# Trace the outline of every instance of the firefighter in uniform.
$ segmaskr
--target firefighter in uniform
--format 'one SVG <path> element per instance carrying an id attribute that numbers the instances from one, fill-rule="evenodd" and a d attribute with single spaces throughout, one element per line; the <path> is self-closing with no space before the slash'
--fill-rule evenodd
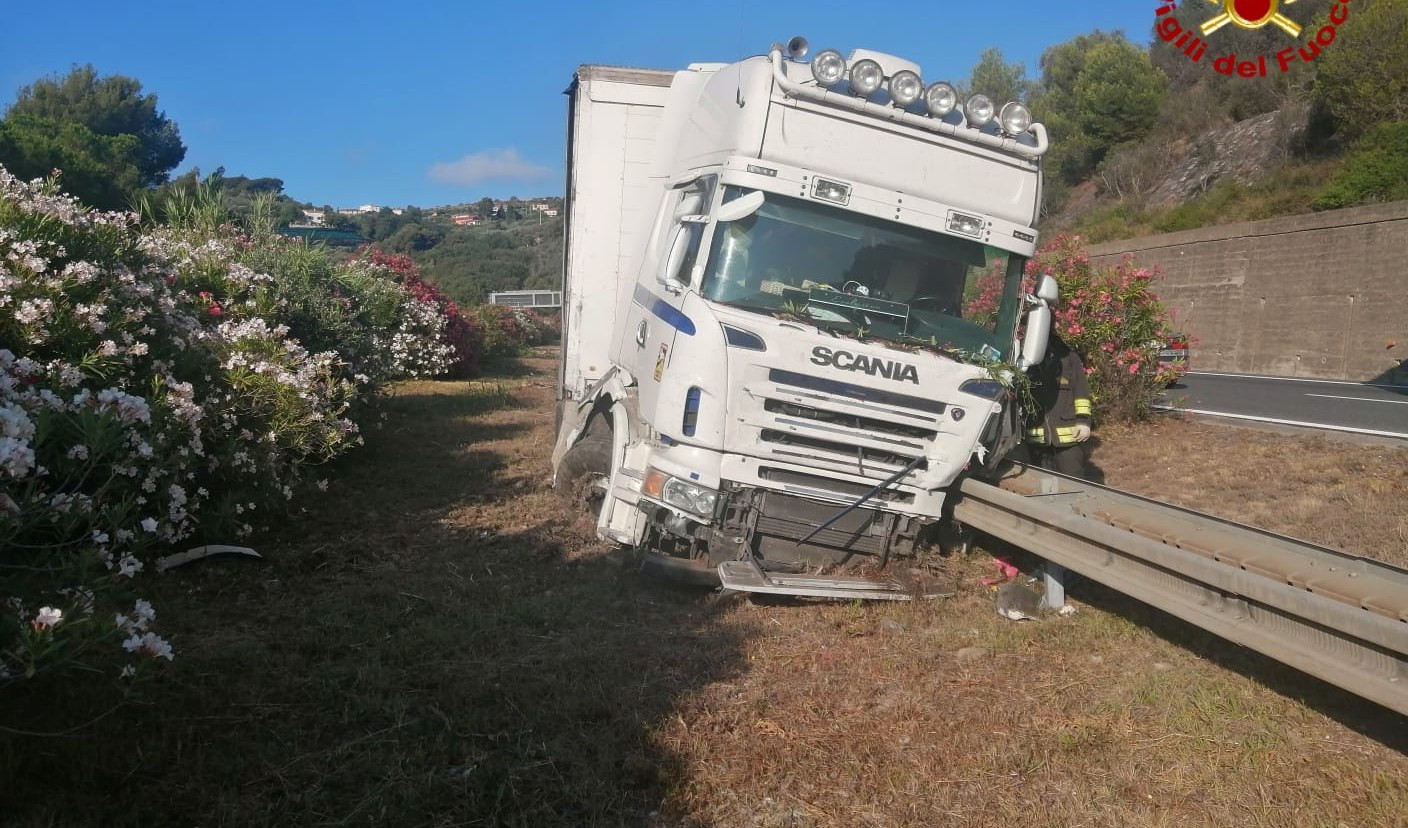
<path id="1" fill-rule="evenodd" d="M 1037 410 L 1028 413 L 1026 439 L 1031 459 L 1038 466 L 1072 476 L 1083 477 L 1086 471 L 1085 442 L 1091 435 L 1091 401 L 1085 368 L 1079 356 L 1053 331 L 1043 361 L 1031 369 L 1032 391 Z"/>

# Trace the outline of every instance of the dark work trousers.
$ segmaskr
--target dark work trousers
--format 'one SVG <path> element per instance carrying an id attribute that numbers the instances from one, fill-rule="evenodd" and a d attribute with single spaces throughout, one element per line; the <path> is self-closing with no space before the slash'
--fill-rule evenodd
<path id="1" fill-rule="evenodd" d="M 1028 449 L 1034 463 L 1040 467 L 1075 477 L 1083 478 L 1087 477 L 1086 462 L 1086 445 L 1078 443 L 1070 446 L 1059 447 L 1028 445 Z"/>

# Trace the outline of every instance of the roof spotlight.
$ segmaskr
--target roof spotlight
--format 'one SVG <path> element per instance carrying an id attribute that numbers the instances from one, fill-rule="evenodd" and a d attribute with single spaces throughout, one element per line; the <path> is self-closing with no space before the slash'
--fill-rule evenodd
<path id="1" fill-rule="evenodd" d="M 1005 104 L 1000 111 L 999 121 L 1004 132 L 1013 136 L 1019 135 L 1027 131 L 1032 122 L 1031 113 L 1026 106 L 1018 102 L 1013 101 Z"/>
<path id="2" fill-rule="evenodd" d="M 846 75 L 846 61 L 839 51 L 828 49 L 820 52 L 814 57 L 810 64 L 813 75 L 819 85 L 823 87 L 830 87 L 835 85 Z"/>
<path id="3" fill-rule="evenodd" d="M 908 70 L 897 71 L 890 79 L 889 84 L 890 95 L 894 103 L 901 107 L 907 107 L 917 101 L 924 89 L 922 79 L 915 73 Z"/>
<path id="4" fill-rule="evenodd" d="M 851 91 L 860 96 L 867 97 L 879 89 L 884 79 L 883 69 L 877 61 L 867 58 L 856 62 L 851 68 L 850 75 L 850 83 Z"/>
<path id="5" fill-rule="evenodd" d="M 786 47 L 789 57 L 794 60 L 798 60 L 804 57 L 809 51 L 809 43 L 805 37 L 799 36 L 795 36 L 788 41 Z"/>
<path id="6" fill-rule="evenodd" d="M 991 122 L 995 113 L 993 101 L 985 95 L 977 94 L 969 97 L 964 110 L 965 118 L 970 126 L 981 128 Z"/>
<path id="7" fill-rule="evenodd" d="M 955 88 L 947 82 L 936 82 L 928 87 L 924 93 L 924 98 L 927 109 L 933 115 L 940 117 L 948 115 L 957 106 L 957 93 Z"/>

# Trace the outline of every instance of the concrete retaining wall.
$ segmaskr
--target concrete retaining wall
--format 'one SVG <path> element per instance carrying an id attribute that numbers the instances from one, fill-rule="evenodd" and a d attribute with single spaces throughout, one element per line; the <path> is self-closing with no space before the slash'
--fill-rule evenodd
<path id="1" fill-rule="evenodd" d="M 1178 310 L 1178 327 L 1195 338 L 1191 354 L 1193 369 L 1314 378 L 1408 382 L 1408 201 L 1260 221 L 1240 223 L 1096 245 L 1087 249 L 1093 261 L 1104 265 L 1132 252 L 1138 264 L 1159 267 L 1164 274 L 1157 290 L 1167 305 Z"/>

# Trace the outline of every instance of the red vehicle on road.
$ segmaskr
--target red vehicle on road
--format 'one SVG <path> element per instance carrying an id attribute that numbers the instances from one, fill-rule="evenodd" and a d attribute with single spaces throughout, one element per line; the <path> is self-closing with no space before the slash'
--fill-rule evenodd
<path id="1" fill-rule="evenodd" d="M 1189 345 L 1188 338 L 1181 334 L 1177 334 L 1162 343 L 1158 355 L 1158 363 L 1161 369 L 1176 368 L 1181 373 L 1187 373 L 1189 361 Z"/>
<path id="2" fill-rule="evenodd" d="M 1165 387 L 1174 385 L 1180 377 L 1189 371 L 1189 341 L 1187 336 L 1182 334 L 1175 334 L 1161 342 L 1158 347 L 1156 369 L 1157 375 Z"/>

